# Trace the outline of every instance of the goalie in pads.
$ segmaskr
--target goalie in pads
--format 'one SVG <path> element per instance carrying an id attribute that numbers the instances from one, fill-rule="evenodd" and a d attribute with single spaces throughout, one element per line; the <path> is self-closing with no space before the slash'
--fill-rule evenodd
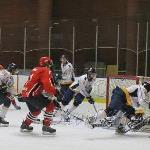
<path id="1" fill-rule="evenodd" d="M 124 116 L 131 122 L 135 121 L 136 122 L 141 121 L 139 120 L 144 118 L 143 117 L 144 112 L 142 108 L 141 110 L 140 104 L 146 99 L 146 95 L 150 90 L 150 83 L 148 82 L 146 82 L 142 85 L 133 85 L 127 88 L 119 87 L 117 86 L 112 92 L 111 100 L 108 106 L 105 110 L 101 111 L 93 117 L 88 119 L 94 121 L 93 123 L 89 122 L 92 124 L 93 124 L 98 121 L 105 120 L 107 121 L 107 117 L 111 117 L 116 115 L 115 122 L 116 122 L 117 130 L 115 131 L 120 132 L 124 132 L 122 127 L 122 123 L 120 123 L 122 116 Z"/>

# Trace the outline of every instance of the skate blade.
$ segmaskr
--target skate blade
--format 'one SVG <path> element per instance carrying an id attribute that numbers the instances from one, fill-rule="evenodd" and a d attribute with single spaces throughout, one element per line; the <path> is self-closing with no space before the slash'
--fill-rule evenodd
<path id="1" fill-rule="evenodd" d="M 20 129 L 20 132 L 29 133 L 33 131 L 33 130 Z"/>
<path id="2" fill-rule="evenodd" d="M 0 127 L 8 127 L 10 125 L 8 124 L 0 124 Z"/>
<path id="3" fill-rule="evenodd" d="M 42 134 L 42 135 L 47 136 L 52 136 L 56 135 L 56 132 L 51 133 L 43 131 Z"/>
<path id="4" fill-rule="evenodd" d="M 125 133 L 115 131 L 115 135 L 124 135 Z"/>

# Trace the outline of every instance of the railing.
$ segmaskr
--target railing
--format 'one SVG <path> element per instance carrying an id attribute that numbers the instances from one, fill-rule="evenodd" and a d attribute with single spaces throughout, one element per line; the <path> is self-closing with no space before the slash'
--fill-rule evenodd
<path id="1" fill-rule="evenodd" d="M 36 26 L 37 27 L 32 27 L 28 26 L 17 29 L 13 26 L 7 27 L 11 30 L 6 30 L 5 26 L 0 28 L 0 58 L 3 64 L 2 57 L 5 55 L 10 55 L 14 56 L 14 62 L 18 59 L 15 55 L 20 55 L 21 59 L 19 63 L 21 67 L 25 70 L 30 68 L 34 65 L 33 60 L 35 64 L 38 62 L 38 58 L 43 55 L 48 55 L 53 57 L 54 61 L 57 65 L 56 69 L 60 69 L 59 58 L 61 54 L 67 54 L 74 67 L 79 68 L 83 70 L 84 64 L 87 62 L 93 62 L 93 67 L 98 68 L 103 70 L 106 69 L 98 65 L 99 62 L 104 62 L 106 65 L 111 64 L 116 65 L 118 73 L 126 73 L 126 59 L 129 55 L 133 55 L 135 65 L 136 71 L 134 75 L 142 75 L 146 76 L 150 75 L 149 62 L 150 58 L 149 39 L 149 22 L 138 22 L 132 21 L 127 24 L 135 27 L 133 33 L 128 33 L 123 30 L 124 24 L 120 23 L 112 22 L 112 24 L 103 24 L 103 22 L 93 22 L 88 24 L 89 27 L 85 30 L 83 25 L 79 26 L 78 24 L 68 21 L 63 23 L 54 23 L 48 28 L 46 33 L 41 36 L 39 32 L 40 29 Z M 124 37 L 123 34 L 127 34 Z M 77 72 L 80 70 L 77 68 Z M 6 59 L 4 61 L 8 62 Z M 133 42 L 129 40 L 135 41 Z M 110 29 L 108 28 L 113 27 Z"/>

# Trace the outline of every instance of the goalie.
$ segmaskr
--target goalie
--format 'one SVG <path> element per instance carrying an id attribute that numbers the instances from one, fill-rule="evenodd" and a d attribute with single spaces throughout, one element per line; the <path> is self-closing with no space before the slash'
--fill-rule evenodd
<path id="1" fill-rule="evenodd" d="M 67 111 L 66 115 L 65 116 L 64 114 L 66 122 L 68 119 L 69 121 L 69 119 L 68 115 L 73 111 L 81 104 L 85 97 L 86 98 L 87 98 L 89 103 L 94 104 L 94 101 L 90 94 L 91 90 L 92 90 L 92 86 L 96 78 L 96 70 L 94 68 L 90 68 L 87 73 L 88 74 L 83 75 L 80 77 L 79 77 L 78 81 L 76 81 L 71 84 L 69 88 L 64 95 L 63 99 L 62 100 L 62 104 L 61 108 L 64 109 L 65 106 L 69 104 L 70 101 L 74 98 L 73 106 Z"/>
<path id="2" fill-rule="evenodd" d="M 142 85 L 133 85 L 127 88 L 121 88 L 117 86 L 112 92 L 111 100 L 108 106 L 105 110 L 99 112 L 93 117 L 89 118 L 89 122 L 92 124 L 97 121 L 105 119 L 107 121 L 106 117 L 111 117 L 116 115 L 117 116 L 116 119 L 121 118 L 122 116 L 122 114 L 124 114 L 124 116 L 130 120 L 137 120 L 138 116 L 141 120 L 141 115 L 143 115 L 144 111 L 142 110 L 140 106 L 142 102 L 146 100 L 146 95 L 150 90 L 150 83 L 148 82 L 146 82 Z M 117 132 L 121 132 L 118 129 L 117 127 Z M 120 127 L 119 123 L 117 126 Z M 115 121 L 118 122 L 120 121 Z M 139 111 L 140 109 L 140 113 Z M 120 113 L 121 111 L 122 113 Z M 92 122 L 93 121 L 95 122 Z"/>

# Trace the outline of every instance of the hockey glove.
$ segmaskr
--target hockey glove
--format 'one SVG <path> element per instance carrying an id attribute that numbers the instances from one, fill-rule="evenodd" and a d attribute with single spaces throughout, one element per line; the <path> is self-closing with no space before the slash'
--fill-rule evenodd
<path id="1" fill-rule="evenodd" d="M 90 96 L 91 97 L 87 97 L 87 99 L 90 104 L 94 104 L 95 103 L 94 99 Z"/>

